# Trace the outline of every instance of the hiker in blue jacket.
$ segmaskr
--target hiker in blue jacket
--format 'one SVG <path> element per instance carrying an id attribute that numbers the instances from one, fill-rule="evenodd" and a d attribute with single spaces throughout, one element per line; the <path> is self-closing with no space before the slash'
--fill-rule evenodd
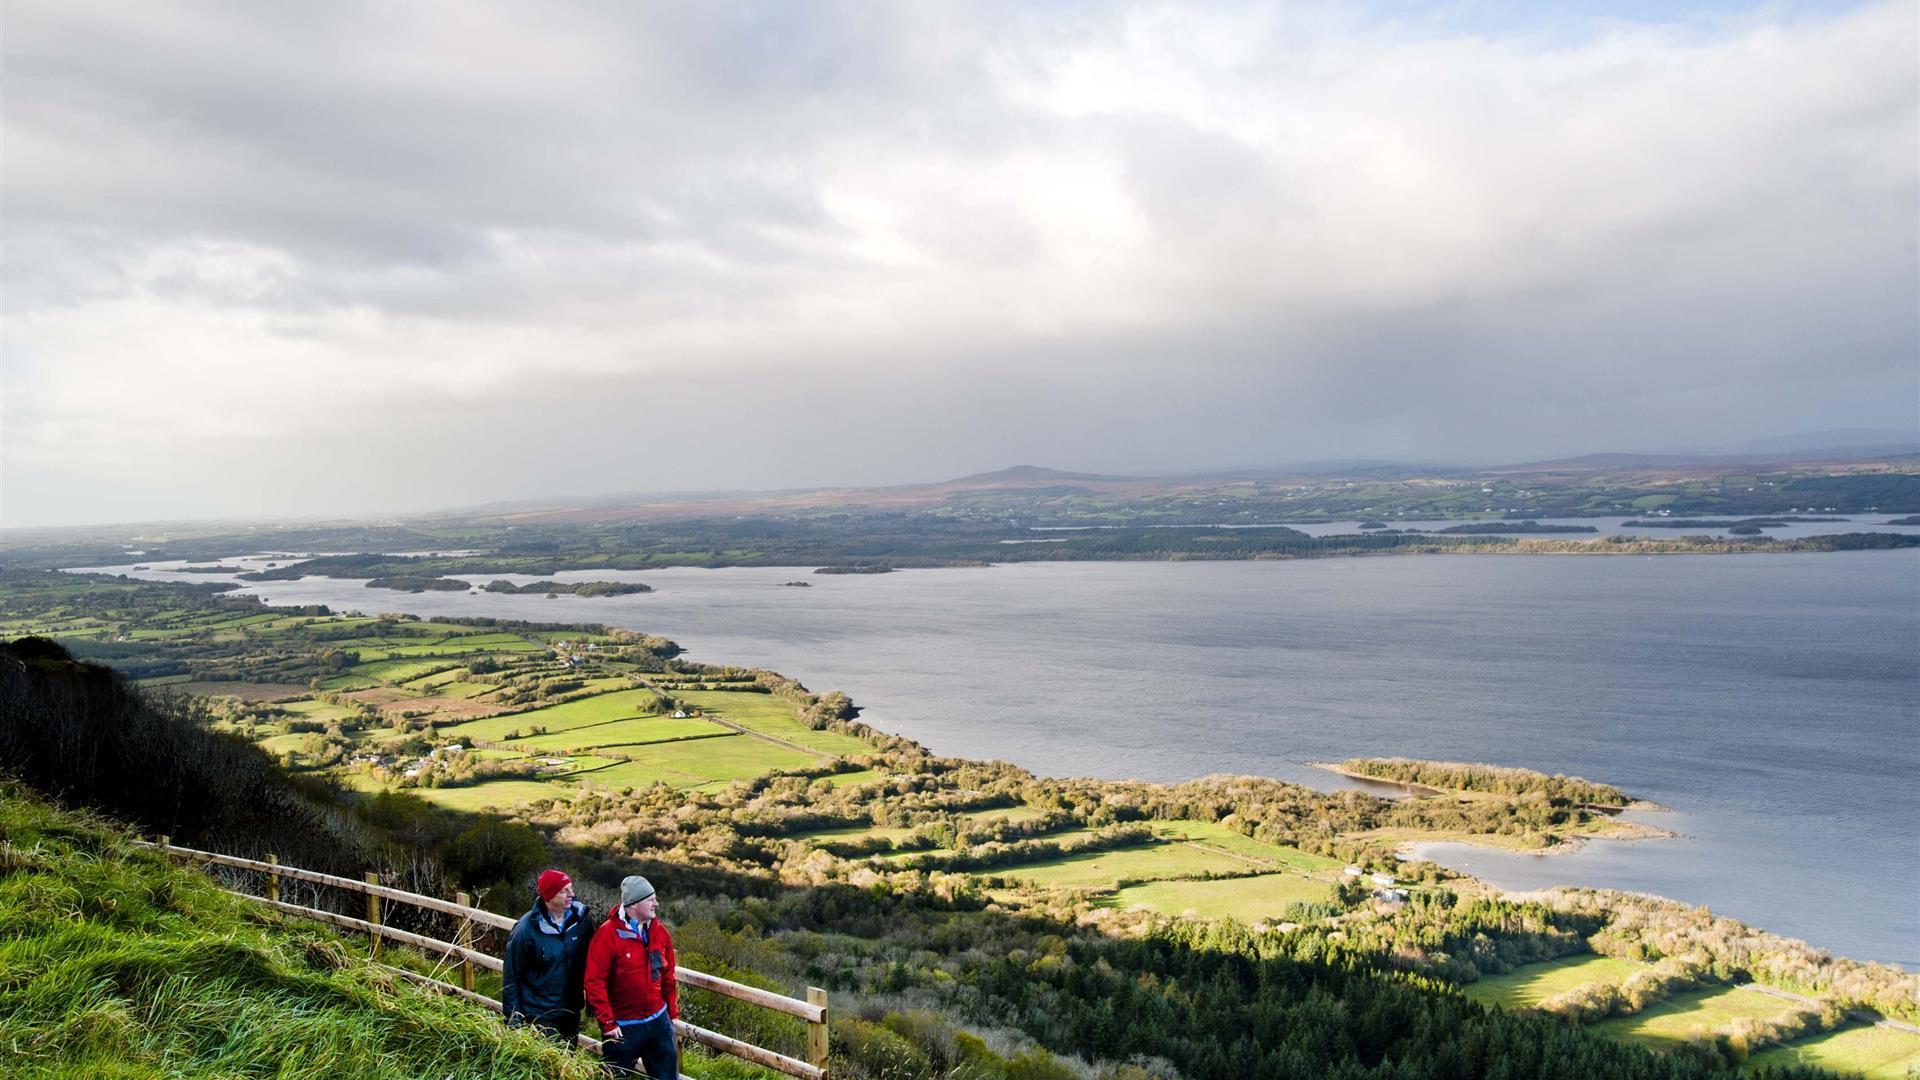
<path id="1" fill-rule="evenodd" d="M 557 869 L 548 869 L 537 878 L 537 898 L 533 908 L 516 923 L 505 948 L 502 993 L 503 1011 L 510 1026 L 533 1025 L 571 1048 L 579 1032 L 580 1014 L 584 1001 L 582 987 L 585 955 L 597 923 L 584 903 L 575 900 L 570 877 Z"/>

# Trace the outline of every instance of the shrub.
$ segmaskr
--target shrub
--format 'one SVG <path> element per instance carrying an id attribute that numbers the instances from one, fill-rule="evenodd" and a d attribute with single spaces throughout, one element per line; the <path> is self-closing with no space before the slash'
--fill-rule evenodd
<path id="1" fill-rule="evenodd" d="M 855 1018 L 837 1020 L 834 1026 L 834 1055 L 844 1061 L 845 1071 L 833 1070 L 839 1075 L 866 1080 L 917 1080 L 931 1072 L 933 1067 L 930 1057 L 905 1038 L 881 1024 Z"/>

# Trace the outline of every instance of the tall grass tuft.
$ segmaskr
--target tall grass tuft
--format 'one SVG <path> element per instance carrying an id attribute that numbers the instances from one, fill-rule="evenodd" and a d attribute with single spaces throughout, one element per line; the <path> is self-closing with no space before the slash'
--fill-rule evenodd
<path id="1" fill-rule="evenodd" d="M 125 835 L 97 819 L 53 808 L 16 781 L 0 780 L 0 1046 L 18 1075 L 42 1077 L 260 1076 L 299 1077 L 526 1077 L 589 1078 L 600 1074 L 592 1059 L 561 1050 L 530 1032 L 509 1030 L 487 1013 L 414 987 L 359 961 L 359 949 L 323 928 L 275 914 L 224 893 L 210 880 L 129 843 Z"/>

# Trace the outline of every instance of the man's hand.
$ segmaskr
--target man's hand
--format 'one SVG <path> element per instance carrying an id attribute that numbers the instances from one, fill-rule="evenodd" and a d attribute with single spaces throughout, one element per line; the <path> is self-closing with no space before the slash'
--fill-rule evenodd
<path id="1" fill-rule="evenodd" d="M 623 1041 L 623 1030 L 616 1024 L 615 1026 L 606 1032 L 605 1039 L 608 1041 L 613 1041 L 618 1042 Z"/>

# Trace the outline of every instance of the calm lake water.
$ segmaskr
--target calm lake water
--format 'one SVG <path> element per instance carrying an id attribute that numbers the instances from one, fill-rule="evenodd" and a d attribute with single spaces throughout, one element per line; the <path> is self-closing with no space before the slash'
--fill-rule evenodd
<path id="1" fill-rule="evenodd" d="M 1175 781 L 1221 772 L 1253 773 L 1330 788 L 1331 777 L 1305 763 L 1376 754 L 1481 761 L 1589 776 L 1673 809 L 1646 819 L 1686 835 L 1680 840 L 1593 844 L 1579 854 L 1537 858 L 1439 844 L 1426 854 L 1510 888 L 1576 884 L 1640 890 L 1681 899 L 1855 957 L 1920 966 L 1920 551 L 1640 557 L 1411 556 L 1278 562 L 1045 563 L 829 577 L 794 568 L 570 573 L 561 580 L 645 580 L 656 593 L 610 598 L 391 593 L 327 578 L 258 586 L 271 603 L 325 603 L 344 609 L 602 622 L 674 637 L 695 659 L 776 668 L 817 690 L 846 690 L 875 727 L 915 738 L 941 754 L 1008 760 L 1042 774 Z M 140 577 L 182 580 L 159 563 Z"/>

